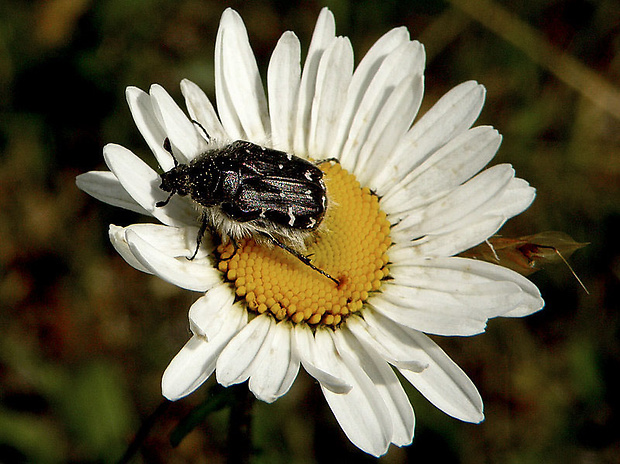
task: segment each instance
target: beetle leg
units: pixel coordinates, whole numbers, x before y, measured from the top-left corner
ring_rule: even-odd
[[[261,234],[271,241],[271,242],[289,253],[294,256],[307,266],[323,275],[331,280],[339,286],[340,282],[329,274],[323,270],[315,266],[307,256],[305,256],[287,245],[271,235],[267,233],[261,232]]]
[[[155,206],[158,207],[162,207],[166,206],[176,192],[175,191],[171,191],[169,195],[165,201],[160,201],[156,202]]]
[[[193,260],[196,256],[200,247],[203,237],[206,231],[210,224],[207,218],[207,215],[203,213],[201,217],[201,224],[197,235],[196,242],[196,247],[194,252],[191,257],[187,257],[188,260]]]

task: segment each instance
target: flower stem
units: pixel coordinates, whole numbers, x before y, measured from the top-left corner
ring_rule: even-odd
[[[250,392],[246,384],[230,387],[235,389],[234,393],[235,399],[231,406],[229,423],[228,440],[228,464],[249,464],[252,450],[251,429],[251,416],[254,397]]]

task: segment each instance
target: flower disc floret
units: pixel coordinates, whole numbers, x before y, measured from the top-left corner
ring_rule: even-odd
[[[350,314],[359,313],[371,292],[379,290],[382,280],[389,274],[387,250],[391,244],[389,223],[384,212],[379,208],[379,199],[367,188],[362,188],[356,178],[335,162],[326,162],[321,165],[329,198],[328,212],[320,228],[308,241],[306,254],[312,259],[313,264],[339,280],[340,286],[304,264],[288,253],[278,248],[265,246],[250,239],[239,242],[236,251],[231,243],[218,246],[219,262],[218,267],[234,285],[237,296],[245,299],[248,309],[257,314],[268,313],[280,321],[285,320],[313,325],[339,326]]]

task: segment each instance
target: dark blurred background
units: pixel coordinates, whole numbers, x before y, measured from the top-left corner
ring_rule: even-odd
[[[161,403],[160,382],[162,371],[188,337],[187,309],[198,296],[131,269],[113,250],[107,239],[108,223],[125,225],[146,219],[98,202],[75,188],[74,176],[91,169],[103,169],[102,146],[109,142],[121,143],[152,163],[152,157],[132,121],[124,96],[125,87],[162,83],[180,103],[179,80],[189,77],[214,96],[213,53],[218,20],[226,5],[236,8],[244,19],[263,75],[275,42],[284,30],[295,30],[306,51],[320,7],[327,5],[335,12],[338,34],[351,36],[358,61],[377,38],[392,27],[404,25],[427,47],[428,63],[424,111],[446,91],[462,81],[476,79],[488,88],[487,102],[478,123],[495,125],[505,137],[495,162],[512,162],[518,173],[539,190],[534,206],[504,227],[503,235],[517,236],[557,229],[591,245],[573,254],[572,265],[591,293],[587,296],[565,265],[553,265],[532,276],[547,302],[546,310],[524,320],[492,320],[484,336],[437,340],[472,377],[485,400],[486,421],[479,425],[463,424],[440,413],[415,392],[410,392],[418,418],[413,446],[392,449],[380,462],[527,463],[620,463],[619,381],[620,171],[620,4],[617,0],[457,1],[290,1],[52,0],[30,1],[5,0],[0,3],[0,463],[102,463],[117,460],[143,420]],[[273,405],[255,405],[254,454],[256,463],[374,462],[351,445],[336,424],[316,385],[302,373],[291,392]],[[168,435],[182,417],[207,396],[208,386],[173,406],[158,421],[134,463],[216,463],[225,461],[227,411],[214,414],[175,448],[170,447]]]

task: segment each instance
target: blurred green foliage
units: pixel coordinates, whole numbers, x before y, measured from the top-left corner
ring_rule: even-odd
[[[429,58],[423,112],[448,89],[465,80],[476,79],[488,88],[487,103],[478,124],[493,124],[505,137],[496,162],[508,162],[539,191],[535,205],[503,229],[508,237],[558,229],[589,245],[570,260],[592,294],[586,295],[564,265],[553,266],[532,276],[548,302],[545,311],[524,320],[493,320],[486,334],[475,338],[437,340],[477,383],[486,404],[486,421],[479,425],[462,424],[438,412],[414,391],[410,391],[418,419],[414,444],[406,449],[393,448],[381,462],[542,463],[620,463],[619,383],[620,173],[620,109],[612,98],[620,89],[620,4],[615,0],[542,0],[526,2],[348,1],[314,1],[116,0],[10,0],[0,3],[0,367],[0,463],[112,462],[120,457],[139,425],[161,403],[160,376],[169,360],[188,337],[187,309],[196,296],[134,270],[115,254],[107,240],[107,223],[129,224],[145,218],[101,204],[76,189],[75,175],[104,167],[100,149],[107,142],[121,143],[152,162],[124,101],[124,87],[161,83],[178,99],[178,82],[187,76],[213,95],[213,48],[220,14],[226,6],[234,6],[243,16],[263,73],[279,34],[294,29],[306,48],[320,7],[327,5],[335,12],[338,33],[351,36],[358,59],[379,36],[392,27],[404,25],[425,44]],[[351,446],[334,421],[316,386],[302,373],[291,392],[273,405],[257,404],[254,433],[257,463],[364,462],[373,460]],[[226,447],[226,411],[213,415],[173,450],[168,441],[169,434],[194,406],[203,402],[208,387],[171,406],[150,434],[135,462],[222,462]],[[574,59],[579,67],[567,73],[554,64],[557,57]],[[509,12],[505,24],[493,22]]]

